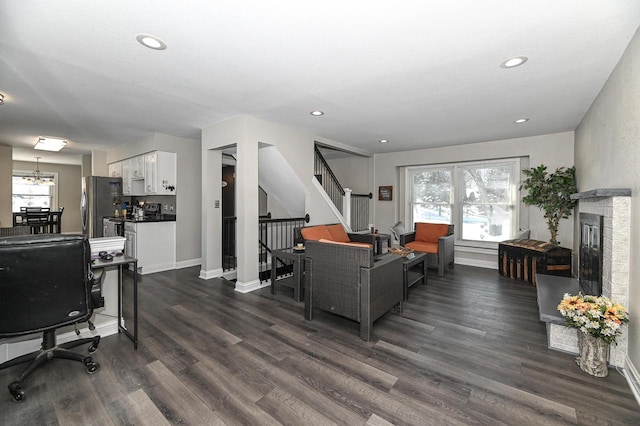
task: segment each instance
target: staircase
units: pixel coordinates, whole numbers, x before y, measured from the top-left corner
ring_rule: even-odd
[[[368,231],[370,202],[369,201],[372,197],[372,193],[366,194],[353,194],[350,190],[344,189],[331,169],[319,148],[315,145],[314,150],[314,175],[339,213],[343,216],[343,224],[345,224],[350,228],[352,232]]]

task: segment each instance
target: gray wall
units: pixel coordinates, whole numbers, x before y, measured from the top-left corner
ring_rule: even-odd
[[[12,213],[11,208],[12,190],[11,181],[13,164],[12,163],[12,147],[3,145],[0,145],[0,224],[4,227],[8,227],[12,226]]]
[[[354,194],[367,194],[372,191],[370,177],[368,172],[371,162],[371,157],[353,156],[347,156],[349,157],[328,159],[327,162],[341,185],[352,190]]]
[[[640,42],[640,29],[635,35],[614,71],[576,130],[575,154],[579,189],[583,191],[599,188],[631,188],[631,232],[629,305],[630,309],[629,338],[629,358],[637,370],[640,369],[640,316],[635,308],[640,306],[640,265],[638,261],[640,252],[640,218],[638,214],[640,210]]]

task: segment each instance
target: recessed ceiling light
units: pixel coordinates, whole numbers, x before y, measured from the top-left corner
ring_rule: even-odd
[[[528,57],[524,56],[515,56],[510,58],[509,58],[504,61],[500,64],[500,67],[505,68],[513,68],[524,64],[528,59]]]
[[[136,36],[137,41],[146,47],[157,50],[164,50],[168,47],[162,40],[155,36],[146,34],[140,34]]]
[[[320,116],[324,115],[324,112],[319,110],[314,110],[316,111],[312,111],[309,113],[313,116]]]
[[[387,143],[390,141],[386,139],[381,139],[377,142],[382,143]]]
[[[514,123],[517,124],[521,124],[529,121],[529,119],[527,118],[522,118],[515,120]]]
[[[34,147],[34,149],[49,151],[55,152],[59,151],[65,147],[67,142],[63,139],[53,138],[45,138],[41,137],[38,141]]]

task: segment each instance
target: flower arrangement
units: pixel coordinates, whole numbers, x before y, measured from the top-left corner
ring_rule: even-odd
[[[579,329],[581,331],[603,340],[610,344],[615,342],[617,336],[621,334],[621,325],[629,322],[628,313],[624,306],[614,302],[604,296],[599,296],[583,295],[579,293],[578,295],[565,294],[561,302],[557,308],[566,321],[566,326]]]

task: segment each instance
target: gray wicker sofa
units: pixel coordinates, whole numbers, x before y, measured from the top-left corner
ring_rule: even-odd
[[[403,296],[403,264],[401,256],[385,255],[374,260],[373,249],[364,247],[351,246],[347,244],[310,241],[305,241],[305,319],[312,320],[313,310],[318,309],[349,318],[360,323],[360,337],[367,342],[371,339],[372,323],[394,307],[401,313]]]

